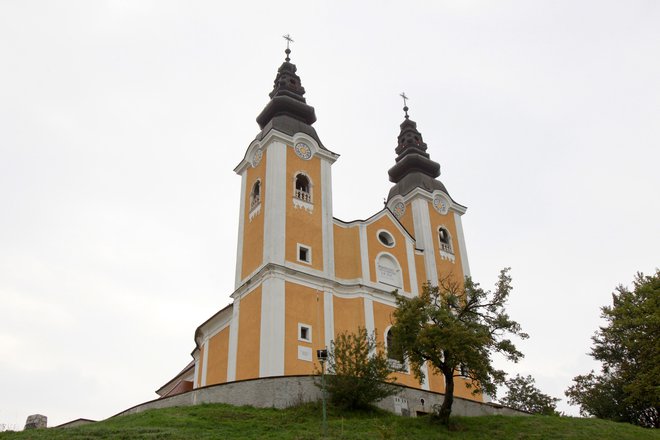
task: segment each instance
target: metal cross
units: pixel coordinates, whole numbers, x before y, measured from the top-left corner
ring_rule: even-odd
[[[282,37],[287,41],[287,49],[289,49],[289,44],[295,41],[290,37],[290,34],[287,34]]]
[[[405,92],[403,92],[399,95],[403,98],[404,102],[404,107],[407,106],[406,102],[409,98],[405,95]]]

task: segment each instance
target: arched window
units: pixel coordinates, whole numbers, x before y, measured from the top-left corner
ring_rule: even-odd
[[[447,229],[443,227],[439,227],[438,231],[440,246],[440,250],[446,252],[450,254],[454,253],[450,235]]]
[[[386,334],[386,340],[387,358],[391,360],[395,361],[403,365],[404,361],[404,357],[402,351],[396,344],[394,338],[393,332],[390,327]]]
[[[255,208],[256,206],[260,204],[261,198],[261,181],[257,180],[254,184],[252,188],[252,190],[250,194],[250,208],[251,210]]]
[[[305,202],[312,203],[311,190],[311,184],[309,178],[304,174],[300,173],[295,176],[295,180],[294,197]]]
[[[377,280],[382,283],[399,288],[403,288],[401,269],[395,257],[388,253],[384,252],[377,256],[376,261]]]

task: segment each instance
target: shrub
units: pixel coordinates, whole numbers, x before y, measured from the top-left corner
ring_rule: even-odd
[[[326,378],[326,388],[332,404],[343,409],[366,409],[374,402],[395,394],[397,390],[393,384],[396,380],[390,376],[393,370],[385,354],[382,344],[377,344],[374,333],[370,334],[363,328],[359,327],[357,333],[342,332],[337,336],[328,353],[328,374]]]

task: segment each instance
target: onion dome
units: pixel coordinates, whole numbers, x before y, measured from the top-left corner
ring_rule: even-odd
[[[285,60],[278,70],[272,91],[269,95],[270,100],[258,116],[256,120],[262,132],[257,137],[260,141],[272,128],[291,136],[300,132],[310,135],[324,148],[315,130],[311,125],[316,121],[314,108],[306,103],[304,96],[305,90],[297,73],[297,67],[289,61],[291,50],[287,47]]]
[[[398,144],[395,150],[397,155],[395,164],[388,172],[390,181],[396,184],[388,194],[388,200],[397,195],[404,196],[416,188],[421,188],[429,192],[440,190],[448,194],[443,184],[435,178],[440,177],[440,165],[431,159],[427,151],[427,145],[423,140],[421,133],[417,129],[417,124],[409,118],[408,109],[404,102],[405,119],[400,126],[400,133],[398,137]]]

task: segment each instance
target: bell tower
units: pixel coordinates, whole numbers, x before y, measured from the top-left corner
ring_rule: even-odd
[[[427,151],[427,146],[417,128],[417,124],[408,115],[407,97],[403,93],[405,119],[400,125],[400,132],[396,149],[396,163],[388,172],[390,181],[395,184],[390,190],[387,200],[387,206],[407,229],[415,236],[417,248],[424,251],[425,280],[436,286],[440,278],[451,275],[461,280],[470,274],[461,220],[461,216],[466,212],[467,208],[452,199],[443,183],[437,179],[440,175],[440,165],[431,159]]]
[[[289,61],[291,51],[287,47],[285,60],[278,70],[269,101],[256,119],[261,130],[248,147],[245,157],[234,171],[242,177],[241,199],[235,285],[236,289],[265,264],[271,263],[286,266],[298,266],[320,272],[332,277],[334,273],[333,257],[330,253],[332,240],[332,207],[331,166],[339,156],[326,149],[312,125],[316,120],[314,108],[306,103],[305,90],[297,73],[297,67]]]
[[[287,329],[285,319],[297,302],[318,302],[317,296],[325,293],[316,289],[301,294],[291,280],[304,275],[333,280],[334,268],[331,166],[339,156],[325,148],[312,124],[316,121],[315,109],[307,104],[303,87],[295,65],[290,60],[291,50],[287,47],[285,60],[278,69],[269,101],[256,119],[260,131],[248,147],[244,158],[234,170],[242,179],[235,281],[234,303],[229,346],[228,381],[254,377],[279,376],[294,370],[299,357],[307,358],[307,350],[303,355],[287,354],[287,347],[297,347],[289,342],[285,347],[285,338],[298,333]],[[319,326],[308,324],[309,331]]]

